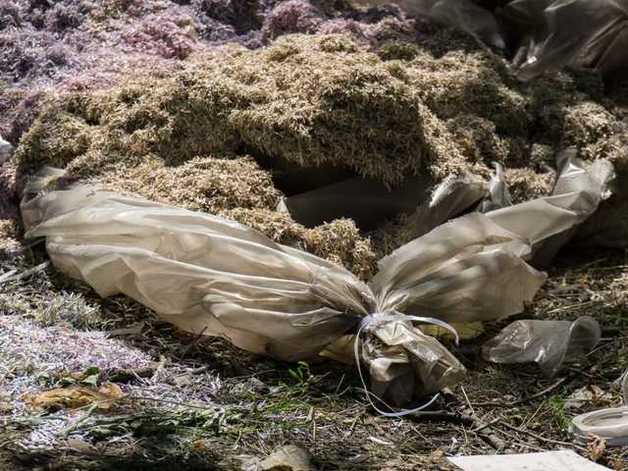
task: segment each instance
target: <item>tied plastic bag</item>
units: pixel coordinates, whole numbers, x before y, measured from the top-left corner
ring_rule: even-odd
[[[343,268],[302,251],[277,244],[255,230],[215,216],[162,205],[145,200],[79,186],[66,190],[41,192],[63,173],[50,171],[28,185],[21,210],[28,237],[46,237],[48,253],[57,269],[90,285],[103,297],[123,293],[154,310],[160,317],[189,332],[226,337],[239,348],[285,360],[310,359],[345,334],[355,334],[360,327],[359,358],[367,366],[378,388],[392,379],[410,375],[414,378],[413,398],[424,396],[461,378],[464,368],[442,345],[413,326],[413,318],[397,313],[422,314],[445,319],[496,319],[521,311],[546,278],[518,257],[530,249],[517,235],[506,231],[478,212],[453,221],[400,249],[379,263],[380,274],[367,286]],[[396,399],[394,403],[403,403],[410,395],[405,393]],[[381,322],[382,316],[400,316]]]
[[[488,361],[502,364],[537,363],[545,376],[550,378],[556,375],[566,360],[588,353],[596,346],[601,337],[601,331],[598,323],[594,319],[584,316],[573,322],[562,321],[523,320],[513,322],[501,331],[496,337],[485,343],[482,349],[483,358]]]
[[[90,285],[103,297],[123,293],[155,311],[163,319],[191,333],[225,337],[242,349],[290,361],[312,358],[327,349],[329,356],[348,362],[355,359],[367,366],[375,388],[397,405],[427,395],[459,380],[465,369],[436,339],[422,333],[413,322],[426,322],[447,327],[442,321],[463,323],[502,318],[522,311],[546,278],[526,262],[543,242],[571,230],[595,210],[605,188],[588,169],[571,160],[563,166],[556,192],[567,192],[484,214],[475,212],[446,223],[379,260],[377,275],[367,285],[341,267],[300,250],[280,245],[249,227],[211,215],[162,205],[146,200],[80,186],[64,190],[50,188],[63,177],[63,170],[46,170],[27,185],[21,207],[27,238],[45,237],[50,258],[59,270]],[[516,217],[535,217],[533,224],[517,221]]]
[[[547,71],[556,71],[567,66],[582,67],[596,69],[608,76],[621,71],[625,73],[628,69],[628,2],[624,0],[513,0],[498,15],[504,31],[508,32],[517,31],[519,36],[517,52],[513,61],[517,74],[522,80],[528,80],[536,77]]]

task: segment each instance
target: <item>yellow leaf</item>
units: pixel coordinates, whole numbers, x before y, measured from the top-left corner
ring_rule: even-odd
[[[112,383],[107,383],[98,388],[75,387],[59,388],[35,394],[28,395],[23,399],[34,408],[51,409],[66,408],[73,409],[86,406],[94,403],[98,409],[109,409],[114,401],[124,396],[120,387]]]

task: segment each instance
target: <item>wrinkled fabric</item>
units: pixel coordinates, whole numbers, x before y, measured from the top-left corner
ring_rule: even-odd
[[[628,0],[514,0],[504,7],[499,15],[504,31],[519,31],[517,52],[513,64],[519,78],[529,80],[547,71],[556,71],[567,66],[584,67],[598,70],[607,76],[621,70],[628,71]]]
[[[573,322],[567,321],[522,320],[513,322],[505,328],[494,338],[485,343],[482,349],[483,358],[488,361],[503,364],[537,363],[543,374],[549,378],[554,377],[560,370],[565,361],[590,352],[598,343],[601,337],[601,331],[598,323],[594,319],[584,316]]]

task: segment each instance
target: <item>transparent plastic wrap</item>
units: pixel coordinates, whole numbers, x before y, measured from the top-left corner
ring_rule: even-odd
[[[569,148],[557,156],[558,176],[550,196],[536,199],[488,212],[487,216],[500,226],[520,236],[532,246],[532,252],[527,260],[534,266],[547,267],[560,248],[572,239],[583,222],[593,215],[603,201],[609,198],[612,194],[610,187],[616,175],[613,166],[608,160],[601,159],[591,163],[586,163],[576,157],[576,149]]]
[[[411,15],[428,17],[435,21],[445,25],[458,28],[466,32],[482,42],[498,48],[504,48],[504,42],[500,34],[497,20],[491,12],[479,6],[470,0],[398,0],[394,2]],[[383,5],[391,3],[387,0],[357,0],[357,4],[372,6]]]
[[[547,71],[556,71],[567,66],[583,67],[595,69],[608,76],[621,72],[625,75],[628,70],[628,1],[624,0],[514,0],[504,7],[498,16],[505,32],[519,31],[518,47],[513,64],[520,79],[527,80],[534,78]]]
[[[573,321],[557,321],[525,320],[515,321],[502,330],[497,336],[483,345],[482,352],[483,358],[491,362],[503,364],[537,363],[545,377],[554,377],[560,370],[565,361],[590,352],[597,344],[601,337],[601,331],[598,323],[594,319],[585,316]]]
[[[103,297],[122,293],[153,309],[160,317],[191,333],[224,336],[240,348],[286,360],[309,359],[346,333],[354,333],[364,318],[376,320],[375,313],[394,314],[402,308],[406,314],[422,314],[446,319],[499,318],[518,312],[543,282],[546,276],[527,265],[518,255],[530,249],[517,236],[498,227],[485,216],[477,213],[462,217],[411,243],[380,262],[380,273],[368,287],[343,268],[302,251],[276,244],[255,230],[215,216],[161,205],[137,198],[82,187],[46,192],[39,191],[62,173],[50,171],[29,185],[21,210],[28,237],[47,237],[47,251],[57,269],[90,285]],[[397,376],[402,364],[417,377],[414,397],[422,396],[460,378],[465,369],[440,343],[420,332],[410,319],[389,323],[368,322],[361,340],[360,354],[376,382]],[[422,368],[426,362],[438,364],[438,368]]]
[[[470,175],[444,179],[439,185],[428,177],[412,177],[398,187],[391,189],[376,181],[362,178],[353,178],[285,198],[281,201],[277,209],[290,214],[294,220],[306,226],[311,227],[340,218],[352,218],[362,229],[372,229],[386,220],[391,219],[402,213],[411,214],[416,237],[423,235],[439,225],[471,208],[488,195],[488,186],[484,180]]]
[[[459,380],[465,368],[435,339],[422,333],[413,323],[473,322],[500,319],[522,311],[525,303],[530,302],[546,277],[527,263],[538,242],[572,229],[594,208],[601,195],[591,195],[592,188],[574,190],[570,185],[556,184],[568,193],[483,214],[477,212],[452,220],[399,248],[378,263],[379,271],[367,286],[344,268],[297,249],[279,245],[253,229],[212,215],[171,207],[86,186],[55,190],[55,182],[63,181],[63,170],[47,170],[27,184],[21,208],[27,238],[45,237],[51,261],[61,271],[74,278],[85,281],[104,297],[122,293],[153,309],[163,319],[191,333],[225,337],[242,349],[290,361],[312,358],[326,349],[339,360],[344,350],[335,343],[349,338],[354,347],[353,356],[368,367],[375,388],[397,404],[434,392]],[[497,213],[510,210],[531,220],[525,225]],[[574,174],[588,174],[588,170],[575,166]],[[531,203],[533,211],[519,209]],[[413,384],[410,393],[403,384]]]

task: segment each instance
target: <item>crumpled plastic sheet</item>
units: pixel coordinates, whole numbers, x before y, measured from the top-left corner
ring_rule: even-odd
[[[625,78],[628,73],[628,0],[514,0],[493,12],[474,4],[471,0],[398,0],[398,4],[410,14],[428,17],[443,24],[461,29],[487,45],[503,49],[507,47],[514,50],[512,65],[517,77],[523,80],[531,80],[546,72],[557,71],[565,67],[573,67],[594,69],[611,78],[619,74]],[[372,0],[368,3],[382,3],[376,0]]]
[[[295,221],[308,227],[312,227],[341,218],[352,218],[362,229],[372,229],[387,219],[390,219],[401,213],[410,213],[416,208],[420,201],[427,199],[429,190],[432,184],[430,179],[420,176],[409,179],[400,186],[390,189],[380,182],[370,179],[356,177],[328,185],[302,193],[290,196],[281,200],[277,209],[281,212],[287,212]]]
[[[571,148],[563,152],[557,157],[558,177],[550,196],[536,199],[530,201],[488,212],[487,216],[502,227],[519,235],[529,242],[532,247],[532,253],[528,259],[533,266],[542,267],[548,266],[558,250],[573,238],[581,224],[594,214],[601,202],[611,197],[610,187],[615,177],[613,165],[609,161],[601,159],[589,164],[577,158],[575,149]]]
[[[501,164],[496,162],[495,164],[495,172],[489,181],[488,196],[479,204],[478,211],[484,213],[510,206],[513,204],[512,198],[507,184],[505,180],[505,175],[504,168]]]
[[[505,47],[503,39],[499,33],[498,21],[492,13],[469,0],[398,0],[394,2],[410,15],[428,17],[435,21],[445,25],[460,28],[480,41],[498,48]],[[358,0],[358,3],[367,4],[372,6],[388,4],[389,0]]]
[[[518,49],[513,61],[518,77],[524,80],[532,79],[547,71],[556,71],[567,66],[583,67],[595,69],[608,76],[619,71],[628,72],[628,1],[624,0],[513,0],[498,14],[504,31],[517,30],[521,32]]]
[[[297,249],[279,245],[249,227],[208,214],[171,207],[82,185],[65,190],[51,189],[64,171],[48,170],[27,184],[21,208],[27,238],[45,237],[47,250],[52,262],[61,272],[87,283],[102,297],[123,293],[155,311],[163,319],[190,333],[225,337],[242,349],[291,361],[312,358],[344,336],[355,334],[359,326],[364,335],[359,338],[361,361],[368,367],[375,389],[397,404],[438,391],[463,377],[464,366],[435,339],[422,333],[405,314],[458,322],[499,319],[522,311],[526,302],[530,302],[547,276],[527,263],[539,243],[571,229],[594,210],[600,195],[591,194],[600,186],[575,187],[588,180],[589,171],[576,163],[563,166],[562,176],[575,185],[559,182],[557,188],[565,193],[483,214],[476,212],[452,220],[405,245],[378,262],[379,271],[367,286],[344,268]],[[413,390],[403,389],[410,376]],[[517,222],[516,217],[528,218],[526,224]]]
[[[506,327],[495,337],[484,344],[482,350],[482,355],[485,360],[496,363],[504,364],[537,363],[542,373],[549,378],[553,377],[559,372],[565,361],[590,352],[598,343],[601,337],[601,330],[599,324],[591,317],[583,316],[572,322],[567,321],[521,320],[512,323]]]

